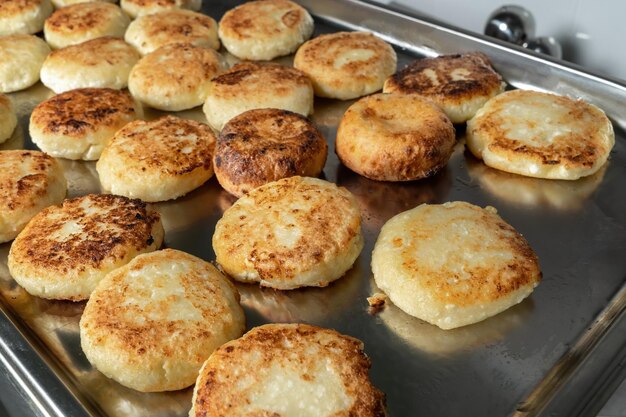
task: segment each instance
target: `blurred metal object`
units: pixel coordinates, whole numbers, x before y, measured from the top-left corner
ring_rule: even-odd
[[[560,44],[555,38],[551,37],[536,37],[538,38],[531,39],[523,43],[522,46],[527,49],[540,53],[546,54],[558,59],[562,59],[562,49]]]
[[[526,41],[534,37],[535,29],[535,21],[533,15],[521,6],[513,5],[508,5],[495,10],[489,17],[486,25],[484,31],[486,35],[502,40],[520,45]]]
[[[485,34],[492,37],[522,46],[527,49],[554,57],[558,59],[562,59],[562,49],[560,44],[554,37],[535,37],[535,21],[533,15],[527,10],[520,6],[514,5],[508,5],[495,10],[489,17],[484,30]]]

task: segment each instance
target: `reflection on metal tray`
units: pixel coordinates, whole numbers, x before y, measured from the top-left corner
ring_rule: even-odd
[[[601,392],[620,376],[611,370],[624,344],[611,329],[623,321],[626,293],[623,289],[626,273],[626,194],[623,183],[626,173],[626,88],[619,84],[503,44],[353,0],[300,0],[316,18],[316,34],[348,29],[372,29],[398,47],[399,67],[420,56],[472,50],[485,51],[508,82],[516,87],[539,89],[582,97],[604,108],[614,121],[617,143],[607,166],[595,175],[575,182],[550,181],[521,177],[490,169],[464,151],[464,127],[457,127],[459,142],[447,167],[431,179],[407,183],[382,183],[360,177],[338,163],[333,146],[337,123],[351,102],[316,99],[314,118],[330,144],[330,156],[324,171],[325,178],[351,190],[361,205],[366,245],[352,271],[329,287],[281,292],[238,283],[249,328],[267,322],[305,322],[332,328],[363,340],[373,364],[371,375],[375,385],[385,392],[391,416],[430,416],[589,415],[603,404]],[[515,307],[481,323],[446,332],[409,316],[392,305],[376,316],[368,315],[366,297],[376,291],[369,267],[371,251],[382,224],[394,215],[422,203],[438,203],[455,200],[496,207],[503,218],[523,234],[539,256],[545,278],[531,297]],[[191,389],[168,393],[143,394],[121,386],[92,369],[81,351],[77,325],[85,303],[45,301],[29,295],[10,278],[6,265],[9,244],[0,245],[0,360],[43,416],[185,416],[190,408]],[[235,200],[213,180],[177,201],[156,204],[164,219],[167,246],[184,250],[207,260],[215,259],[210,243],[216,221]],[[2,148],[34,148],[28,134],[28,117],[34,105],[52,94],[39,84],[25,92],[14,94],[20,114],[20,128]],[[64,161],[71,196],[101,191],[93,163]],[[239,2],[225,1],[218,5],[205,1],[204,11],[216,19]],[[200,109],[180,113],[181,117],[204,119]]]

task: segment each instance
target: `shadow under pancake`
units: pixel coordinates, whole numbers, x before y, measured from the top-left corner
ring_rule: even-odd
[[[356,303],[360,303],[359,296],[362,278],[364,274],[358,258],[353,267],[343,276],[326,287],[309,287],[290,290],[279,290],[261,287],[257,284],[251,284],[235,283],[241,297],[241,305],[254,310],[265,319],[270,322],[287,323],[299,322],[314,323],[320,323],[330,317],[339,317]]]
[[[479,183],[481,187],[499,199],[511,204],[521,205],[534,208],[545,207],[560,210],[570,210],[579,208],[590,198],[601,183],[607,168],[610,162],[605,163],[595,174],[574,181],[536,178],[514,174],[489,167],[466,151],[466,161],[467,169],[471,178]]]
[[[355,173],[340,163],[337,172],[337,184],[346,188],[354,194],[360,206],[364,226],[370,230],[378,231],[388,219],[402,212],[408,210],[425,203],[440,203],[448,194],[452,185],[452,174],[447,166],[435,175],[431,177],[419,180],[407,182],[386,182],[370,180]]]
[[[199,187],[185,195],[176,199],[163,202],[152,203],[152,206],[160,213],[166,234],[170,232],[185,230],[215,214],[221,215],[222,210],[219,201],[222,192],[226,192],[219,186],[214,176],[205,183]]]
[[[98,174],[96,170],[96,161],[84,161],[72,160],[61,158],[56,158],[63,168],[68,187],[67,198],[71,198],[83,196],[89,194],[100,194],[102,190]]]
[[[0,150],[17,150],[24,149],[25,144],[25,140],[24,131],[21,125],[19,123],[14,130],[10,138],[9,138],[4,142],[0,144]]]
[[[391,331],[412,347],[427,353],[444,357],[459,354],[477,348],[493,344],[506,338],[507,333],[523,323],[531,314],[534,307],[532,297],[528,297],[520,303],[496,315],[477,323],[449,330],[445,330],[410,315],[406,313],[394,304],[387,297],[384,308],[376,315]],[[372,276],[370,282],[371,294],[383,293],[376,285]]]

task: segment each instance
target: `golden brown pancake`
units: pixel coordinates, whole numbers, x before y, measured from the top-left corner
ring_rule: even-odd
[[[499,313],[520,302],[530,294],[542,278],[537,257],[527,241],[513,227],[502,220],[493,207],[481,208],[465,202],[450,202],[440,205],[424,204],[395,216],[382,227],[372,255],[372,269],[377,286],[386,293],[394,304],[407,313],[444,329],[450,329],[478,322]]]
[[[218,136],[214,160],[214,165],[217,179],[226,190],[239,197],[262,185],[279,179],[297,175],[304,176],[319,176],[324,166],[327,154],[327,144],[321,133],[310,120],[303,116],[289,111],[276,109],[255,109],[243,113],[229,121]]]
[[[355,98],[372,93],[381,89],[386,78],[396,70],[397,57],[391,45],[370,33],[364,32],[340,32],[336,33],[321,35],[303,44],[298,50],[294,59],[294,66],[305,73],[312,81],[316,96],[335,98],[345,100]]]
[[[615,143],[615,136],[611,122],[602,110],[587,102],[553,94],[522,90],[514,90],[499,95],[490,100],[468,123],[466,132],[468,149],[488,166],[508,172],[538,178],[573,180],[596,173],[605,163]]]
[[[307,417],[331,417],[341,416],[382,417],[386,415],[384,394],[374,387],[369,379],[368,373],[371,363],[363,351],[363,343],[359,340],[331,330],[303,324],[267,324],[253,329],[242,337],[226,344],[214,352],[203,366],[195,386],[190,417],[245,416]]]
[[[128,123],[136,119],[138,115],[134,101],[127,91],[104,88],[86,88],[71,90],[52,97],[42,102],[36,106],[31,115],[29,129],[32,140],[40,149],[53,156],[72,159],[95,160],[99,158],[103,149],[117,131]]]
[[[447,116],[435,105],[417,95],[391,94],[377,94],[360,99],[347,110],[340,123],[336,138],[336,152],[342,163],[352,170],[368,178],[381,181],[407,181],[420,179],[433,175],[446,165],[455,144],[455,130]]]
[[[131,200],[123,196],[89,194],[83,197],[65,200],[62,206],[50,206],[35,216],[14,241],[9,254],[8,263],[11,274],[15,280],[31,294],[48,299],[84,300],[88,298],[100,280],[109,272],[127,263],[138,254],[155,250],[162,244],[163,230],[159,214],[139,200]]]
[[[313,34],[313,20],[309,13],[304,8],[289,0],[260,0],[245,3],[227,11],[219,22],[219,36],[226,49],[237,58],[248,60],[270,60],[276,57],[287,55],[293,52]]]
[[[461,123],[468,120],[492,97],[504,91],[505,84],[499,74],[493,69],[487,56],[481,53],[474,52],[465,54],[445,55],[434,58],[427,58],[416,60],[387,79],[383,88],[384,93],[418,94],[440,106],[454,123]]]
[[[149,122],[138,120],[127,125],[116,133],[114,138],[104,151],[96,166],[104,189],[114,193],[151,202],[173,199],[183,195],[203,184],[213,175],[212,158],[215,145],[215,136],[208,125],[191,120],[170,116],[166,116]]]

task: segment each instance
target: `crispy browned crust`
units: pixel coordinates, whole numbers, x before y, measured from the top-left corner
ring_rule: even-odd
[[[212,156],[215,146],[215,136],[208,125],[192,120],[180,118],[168,115],[152,121],[137,120],[128,124],[117,132],[112,144],[116,147],[116,152],[124,155],[127,162],[134,160],[137,167],[134,169],[147,170],[156,170],[168,175],[183,175],[191,172],[201,167],[207,170],[212,169]],[[134,142],[128,149],[115,143],[118,137],[130,139]],[[181,137],[194,136],[199,139],[196,146],[190,146],[189,140],[181,140]],[[158,136],[158,140],[151,140],[153,136]]]
[[[30,123],[35,125],[43,134],[60,135],[71,137],[81,138],[103,127],[122,127],[129,119],[135,115],[135,111],[133,99],[127,91],[104,88],[86,88],[72,90],[52,97],[38,104],[31,114]]]
[[[306,10],[297,4],[287,0],[260,0],[258,1],[248,2],[227,11],[219,23],[221,34],[236,39],[245,39],[253,37],[259,39],[272,38],[284,29],[279,27],[266,25],[271,21],[265,17],[267,7],[271,5],[273,13],[284,13],[281,20],[287,29],[292,29],[301,24],[307,14]]]
[[[176,0],[126,0],[125,3],[130,4],[131,4],[142,7],[149,6],[174,6],[177,4]]]
[[[9,150],[0,152],[0,165],[3,170],[0,176],[0,212],[7,213],[18,211],[26,211],[39,205],[39,199],[48,193],[52,179],[51,172],[55,171],[62,172],[60,166],[56,160],[43,152],[26,150]],[[30,165],[30,173],[24,177],[15,167],[25,162]]]
[[[541,273],[537,256],[523,236],[491,210],[483,209],[465,202],[456,202],[455,204],[472,213],[464,215],[471,219],[476,231],[480,231],[511,257],[511,261],[503,268],[494,268],[491,264],[475,265],[472,269],[466,266],[462,271],[472,278],[462,280],[462,283],[457,282],[455,275],[448,270],[443,271],[427,268],[415,261],[413,254],[429,241],[429,236],[441,233],[439,229],[420,219],[407,227],[411,230],[412,240],[403,242],[401,238],[396,238],[398,247],[402,246],[401,257],[403,269],[413,276],[423,277],[421,283],[425,290],[434,298],[445,304],[452,304],[459,307],[475,305],[483,303],[487,304],[508,296],[524,286],[536,285],[541,279]],[[479,258],[485,246],[485,240],[477,239],[467,239],[464,243],[463,252],[476,254]],[[449,263],[459,262],[450,258]],[[454,226],[447,224],[448,229]]]
[[[212,81],[213,86],[212,94],[216,94],[223,98],[236,98],[242,96],[242,90],[246,93],[250,94],[256,91],[271,91],[272,94],[278,96],[287,96],[293,93],[294,86],[310,86],[310,81],[305,74],[297,69],[277,64],[263,64],[246,62],[234,66],[229,70],[222,74],[216,77]]]
[[[348,190],[320,180],[294,176],[261,186],[236,202],[224,215],[217,225],[212,241],[219,262],[226,272],[234,276],[243,269],[253,269],[260,279],[287,288],[294,288],[293,281],[299,279],[299,275],[322,264],[330,264],[353,246],[360,237],[361,220],[357,202]],[[288,246],[282,243],[273,227],[280,222],[281,226],[288,229],[297,227],[300,232],[296,242]],[[291,221],[281,220],[281,212],[289,213]],[[322,280],[316,286],[325,286],[329,282]],[[251,223],[248,217],[254,217],[258,223]],[[294,204],[299,208],[287,209]]]
[[[358,339],[341,334],[333,330],[302,324],[268,324],[253,329],[240,338],[224,345],[213,353],[201,371],[197,382],[193,416],[206,417],[255,415],[270,417],[269,413],[254,407],[248,391],[238,387],[239,374],[256,381],[248,385],[266,381],[259,381],[258,369],[268,369],[274,366],[286,366],[297,367],[302,373],[302,378],[306,380],[313,378],[316,365],[321,361],[341,375],[342,384],[346,394],[353,401],[349,408],[337,412],[336,416],[385,417],[385,395],[372,385],[368,375],[371,362],[363,351],[363,343]],[[251,360],[251,352],[258,353],[259,360]],[[246,414],[245,410],[251,408],[257,412]],[[320,353],[313,355],[307,353],[309,349]],[[278,413],[272,417],[281,417]],[[317,383],[324,384],[324,380]],[[289,395],[288,391],[282,395]]]
[[[605,161],[614,143],[613,131],[610,120],[600,109],[582,100],[575,100],[568,97],[532,91],[513,90],[492,99],[468,126],[468,135],[479,137],[487,144],[484,153],[496,154],[505,161],[525,161],[529,164],[536,163],[543,169],[549,169],[553,166],[562,166],[565,170],[584,171],[586,176],[599,169],[599,161]],[[524,120],[522,115],[517,123],[526,125],[527,136],[521,137],[505,127],[511,120],[505,111],[511,106],[522,106],[532,108],[534,101],[550,100],[553,107],[562,111],[559,120],[551,120],[555,132],[560,132],[551,140],[545,140],[545,132],[532,131],[537,127],[535,120]],[[507,171],[507,166],[493,166],[499,169]],[[483,158],[482,154],[472,151],[477,157]],[[549,109],[545,103],[538,103],[545,109]],[[566,126],[566,129],[559,129],[559,125]],[[525,172],[524,175],[540,176]],[[508,172],[521,173],[512,170]]]
[[[214,50],[187,43],[171,43],[163,46],[142,58],[133,68],[128,82],[135,85],[133,86],[145,94],[153,89],[167,97],[181,92],[186,93],[195,89],[200,84],[205,84],[221,70],[220,55]]]
[[[55,11],[45,22],[45,27],[47,31],[52,31],[61,34],[79,33],[86,32],[95,27],[106,25],[113,15],[117,14],[118,8],[115,4],[103,2],[88,2],[84,3],[78,3],[61,8]]]
[[[387,79],[384,88],[385,93],[397,92],[406,94],[410,93],[419,94],[423,96],[456,103],[479,96],[488,96],[500,89],[503,80],[498,73],[494,71],[487,56],[481,53],[474,52],[465,54],[444,55],[434,58],[426,58],[417,60],[410,64]],[[463,79],[453,79],[454,70],[463,69]],[[436,78],[436,83],[432,78]]]
[[[101,37],[81,43],[52,51],[48,56],[46,61],[61,61],[58,63],[75,63],[82,66],[96,66],[101,65],[105,61],[111,66],[127,63],[130,59],[139,60],[140,54],[131,46],[121,39],[112,37]]]
[[[336,140],[336,152],[342,163],[352,170],[368,178],[383,181],[409,181],[432,176],[447,164],[455,144],[455,131],[451,122],[440,109],[416,95],[378,94],[363,98],[349,108],[344,115],[338,128]],[[396,122],[401,128],[393,127]]]
[[[7,18],[12,16],[16,16],[29,11],[34,10],[41,6],[43,0],[2,0],[0,3],[0,16]]]
[[[143,23],[142,27],[144,34],[147,39],[166,36],[178,42],[191,42],[196,39],[206,37],[207,30],[214,29],[216,25],[215,21],[210,17],[206,15],[188,10],[176,9],[172,9],[140,17]]]
[[[215,172],[219,182],[226,190],[239,197],[257,187],[272,181],[296,175],[307,176],[315,176],[319,175],[325,163],[327,154],[327,144],[321,132],[306,117],[290,111],[275,109],[254,109],[246,112],[232,119],[226,124],[218,137],[214,160]]]
[[[299,48],[294,59],[294,66],[307,74],[312,80],[316,95],[326,97],[334,97],[337,93],[341,92],[337,97],[342,99],[353,98],[380,90],[385,79],[395,71],[397,59],[394,50],[389,44],[370,33],[362,32],[340,32],[331,34],[324,34],[308,41]],[[371,58],[356,60],[350,59],[342,60],[347,56],[349,57],[354,50],[371,51]],[[349,97],[344,96],[346,90],[350,91]]]
[[[123,380],[139,382],[140,377],[130,376],[134,370],[146,376],[141,385],[132,388],[147,392],[181,389],[192,384],[194,376],[188,375],[189,371],[173,369],[171,374],[180,373],[178,378],[165,374],[172,379],[155,384],[149,377],[150,373],[162,372],[161,367],[181,365],[200,367],[214,348],[242,334],[245,328],[245,321],[239,303],[239,295],[235,286],[212,265],[192,255],[174,249],[165,249],[136,257],[127,265],[108,274],[103,285],[99,285],[90,298],[80,322],[82,343],[99,362],[116,362],[122,366],[117,367],[116,372],[126,374]],[[178,264],[185,264],[185,272],[169,276],[167,280],[176,279],[180,282],[180,292],[161,299],[152,295],[152,290],[128,283],[128,275],[153,268],[169,268]],[[166,319],[172,303],[181,299],[186,299],[192,312],[187,311],[176,320]],[[110,375],[117,379],[122,375]],[[160,281],[156,275],[155,284]],[[158,371],[150,368],[158,366]]]
[[[32,219],[12,245],[11,252],[15,262],[26,261],[33,267],[56,271],[60,274],[66,273],[70,270],[79,270],[86,267],[98,268],[105,259],[115,261],[125,256],[125,247],[134,247],[139,250],[154,243],[154,238],[151,234],[154,224],[161,220],[158,213],[150,209],[140,200],[133,200],[120,196],[103,194],[99,195],[91,194],[83,197],[65,200],[61,206],[52,206],[45,209]],[[52,235],[62,229],[66,223],[74,221],[83,227],[84,232],[79,235],[73,235],[62,241],[55,239]],[[99,211],[95,216],[87,214],[80,204],[86,200]],[[115,226],[110,228],[106,225]]]

